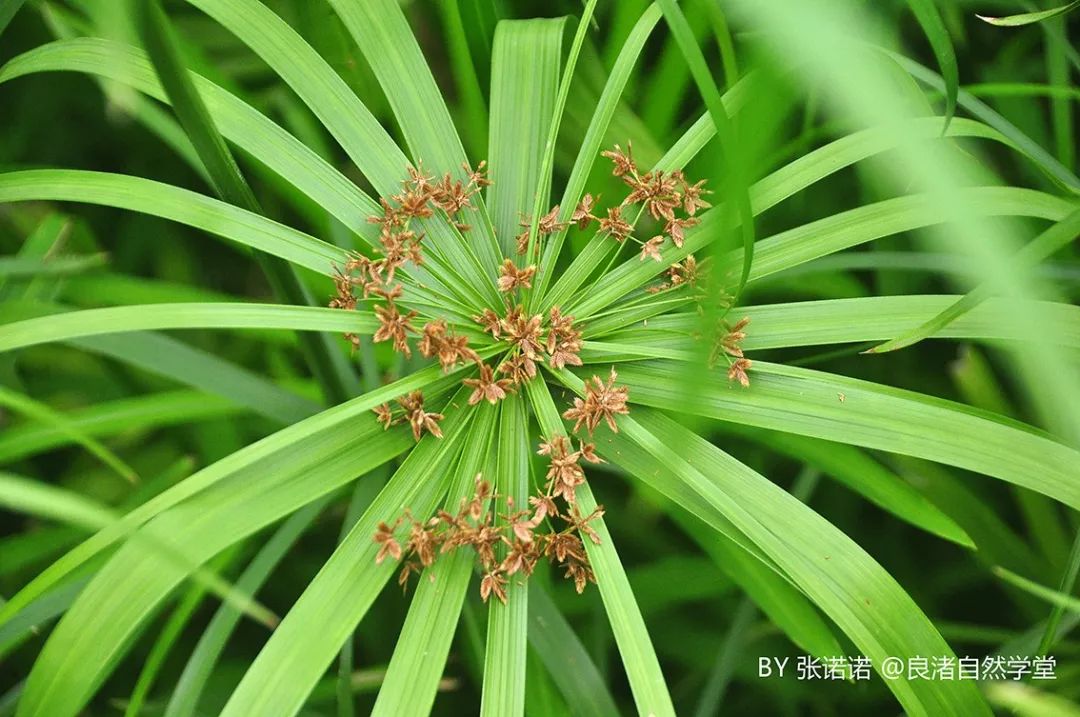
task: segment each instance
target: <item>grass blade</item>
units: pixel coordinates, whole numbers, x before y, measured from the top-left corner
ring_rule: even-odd
[[[995,477],[1049,496],[1069,506],[1080,509],[1080,488],[1066,467],[1080,462],[1080,453],[1029,426],[948,401],[859,380],[798,368],[754,361],[755,380],[747,390],[729,386],[721,375],[695,388],[695,399],[686,400],[686,391],[662,376],[663,362],[640,362],[626,365],[619,375],[620,382],[629,386],[633,401],[671,410],[697,412],[710,417],[928,459]]]
[[[192,652],[165,709],[165,717],[190,717],[194,715],[203,689],[240,618],[239,612],[229,605],[221,605],[214,615]],[[237,589],[250,594],[256,594],[280,562],[325,507],[329,499],[327,498],[306,506],[289,517],[263,545],[236,582]]]
[[[549,125],[538,177],[535,186],[526,257],[530,259],[534,256],[534,248],[538,239],[537,232],[540,217],[551,191],[551,184],[554,167],[554,158],[557,140],[578,59],[594,12],[597,4],[597,0],[586,0],[582,16],[579,21],[559,84],[558,93]],[[572,207],[563,207],[560,216],[566,216],[573,211]]]
[[[25,1],[26,0],[0,0],[0,35],[1,35]]]
[[[402,9],[395,0],[369,0],[359,3],[343,0],[328,0],[351,34],[381,84],[416,161],[421,161],[440,174],[449,171],[455,179],[465,179],[465,170],[460,166],[468,161],[446,106],[420,48],[410,29]],[[474,197],[478,208],[464,212],[465,221],[479,232],[481,241],[475,243],[480,256],[472,251],[473,242],[458,242],[457,251],[464,261],[458,266],[476,286],[494,293],[496,271],[500,258],[497,241],[485,207],[480,197]]]
[[[70,411],[65,416],[70,427],[87,436],[101,437],[134,430],[149,431],[163,427],[231,416],[241,408],[224,399],[197,391],[169,391],[100,403],[80,410]],[[36,423],[25,423],[5,428],[0,438],[0,463],[7,463],[38,455],[53,448],[70,444],[72,440],[68,432],[55,426]]]
[[[135,470],[105,446],[70,423],[65,416],[53,410],[49,406],[0,385],[0,405],[43,424],[81,446],[125,480],[133,484],[139,481]]]
[[[1027,579],[1002,567],[995,567],[993,572],[1004,581],[1026,592],[1042,599],[1061,609],[1080,614],[1080,600],[1068,594],[1049,588]],[[1046,649],[1044,645],[1040,645],[1040,654]],[[1050,631],[1052,635],[1056,630],[1056,624],[1055,629]]]
[[[866,342],[880,340],[918,326],[956,302],[957,296],[912,295],[908,296],[880,296],[787,303],[740,307],[735,313],[752,319],[743,347],[749,350]],[[701,357],[701,343],[690,336],[701,327],[699,318],[690,312],[650,318],[648,331],[637,328],[623,329],[604,335],[602,340],[585,342],[590,352],[583,351],[582,358],[595,362],[614,360],[612,345],[618,344],[631,351],[661,348],[690,359]],[[999,321],[1004,304],[1012,299],[991,298],[933,334],[937,338],[960,339],[993,342],[1025,340],[1023,333]],[[1064,347],[1080,348],[1080,306],[1051,302],[1022,301],[1019,306],[1044,320],[1050,341]],[[590,353],[605,346],[604,353]],[[589,326],[600,326],[599,320]]]
[[[535,582],[529,582],[529,643],[544,664],[568,704],[573,705],[575,714],[585,717],[618,717],[618,709],[599,671],[575,633],[550,596]]]
[[[850,637],[859,649],[878,668],[885,657],[952,653],[929,620],[893,579],[849,538],[788,493],[681,426],[657,413],[634,409],[634,418],[621,417],[619,430],[666,465],[668,473],[714,505],[771,558]],[[973,684],[910,680],[901,677],[886,683],[910,714],[990,714]],[[575,392],[582,386],[574,380]]]
[[[933,0],[906,0],[930,43],[942,75],[945,86],[945,121],[942,133],[946,131],[955,113],[959,88],[959,73],[955,51],[950,36],[939,11]]]
[[[444,438],[438,441],[427,435],[410,454],[294,605],[246,673],[221,713],[225,717],[235,717],[270,712],[284,716],[296,714],[346,639],[351,634],[396,567],[389,561],[377,566],[374,559],[378,548],[372,539],[378,523],[392,518],[407,506],[417,515],[431,515],[448,489],[445,470],[460,446],[473,413],[465,408],[449,413],[443,424]],[[464,404],[460,393],[455,400]],[[354,429],[352,443],[356,444]]]
[[[524,581],[512,579],[506,587],[506,603],[493,599],[488,600],[488,624],[480,712],[481,717],[521,717],[525,713],[527,639],[528,627],[528,589]],[[512,395],[500,402],[499,437],[495,446],[495,471],[493,487],[497,494],[512,498],[514,506],[525,506],[530,492],[530,447],[526,406],[524,397]]]
[[[46,343],[109,334],[153,330],[181,329],[285,329],[304,331],[341,332],[350,331],[369,334],[377,329],[378,323],[371,313],[359,311],[346,311],[315,307],[262,304],[196,303],[159,304],[124,306],[74,311],[0,325],[0,352]]]
[[[655,715],[659,717],[675,714],[664,677],[641,613],[623,567],[602,517],[589,523],[601,538],[599,546],[588,539],[584,542],[597,582],[639,713]],[[538,381],[532,381],[526,384],[534,414],[543,434],[549,437],[558,434],[565,434],[566,430],[546,385]],[[585,483],[577,487],[577,501],[583,515],[588,515],[597,507],[589,485]]]
[[[550,191],[550,176],[546,185],[542,183],[546,144],[556,104],[565,18],[501,21],[496,28],[492,60],[490,133],[487,153],[493,185],[487,189],[487,200],[494,228],[504,256],[515,256],[515,238],[523,217],[537,216],[535,204],[546,199]],[[541,186],[542,190],[537,199],[536,192]]]
[[[157,607],[187,575],[191,568],[162,562],[159,557],[141,546],[148,540],[168,545],[192,565],[200,564],[231,545],[401,453],[413,442],[405,430],[384,432],[370,413],[347,428],[318,435],[315,443],[251,469],[198,494],[158,515],[121,547],[91,581],[49,637],[31,671],[20,707],[24,714],[60,717],[78,714],[129,646],[131,636],[153,615]]]
[[[423,389],[427,395],[437,395],[453,383],[455,372],[444,378],[438,366],[416,372],[398,381],[298,422],[207,467],[125,515],[117,524],[96,534],[41,573],[0,609],[0,624],[71,572],[118,541],[126,537],[148,521],[244,471],[264,481],[270,467],[281,465],[284,459],[305,451],[312,451],[315,458],[324,455],[321,441],[342,431],[349,431],[349,425],[370,417],[370,412],[374,407],[410,391]],[[349,433],[355,442],[356,435],[353,431]]]
[[[754,258],[754,220],[749,193],[749,185],[740,161],[736,155],[736,138],[720,92],[710,71],[691,28],[676,0],[658,0],[659,5],[690,69],[692,75],[712,120],[720,146],[721,160],[727,193],[734,198],[735,207],[739,218],[738,226],[742,236],[743,252],[739,283],[733,294],[738,299],[748,280]]]
[[[473,571],[474,556],[471,552],[457,551],[439,559],[420,580],[398,639],[372,712],[372,716],[385,717],[408,714],[429,714],[433,705]],[[487,403],[480,406],[465,438],[445,504],[447,511],[456,510],[460,502],[473,494],[475,477],[484,468],[495,426],[496,409]]]
[[[218,195],[226,201],[254,213],[263,213],[212,119],[181,57],[179,48],[168,19],[158,0],[146,0],[136,4],[136,23],[157,74],[179,120],[209,174]],[[300,333],[300,346],[327,402],[337,404],[358,392],[359,384],[350,366],[327,336]],[[311,304],[312,298],[291,266],[261,255],[256,256],[278,298],[294,305]]]
[[[1050,9],[1001,17],[975,15],[981,20],[990,24],[1003,27],[1017,27],[1036,23],[1068,13],[1080,6],[1080,0],[1073,0],[1072,2]]]
[[[36,200],[71,201],[112,206],[153,215],[186,224],[275,256],[327,276],[331,275],[333,263],[343,264],[345,253],[341,249],[261,216],[201,194],[169,185],[132,176],[77,170],[27,170],[0,174],[0,202],[10,202]]]
[[[994,283],[986,282],[977,287],[943,311],[919,326],[885,343],[871,349],[866,353],[883,353],[909,347],[930,336],[938,333],[945,327],[986,300],[996,288]],[[1013,258],[1012,266],[1013,270],[1022,272],[1029,269],[1070,243],[1080,234],[1080,208],[1039,235]]]
[[[629,79],[645,44],[661,16],[659,9],[654,3],[638,19],[615,61],[581,143],[560,203],[562,210],[560,221],[568,218],[580,200],[590,173],[593,167]],[[545,298],[545,293],[568,230],[564,229],[552,235],[544,248],[535,283],[534,297]]]

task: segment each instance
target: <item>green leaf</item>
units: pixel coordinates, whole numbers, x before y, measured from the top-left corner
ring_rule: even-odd
[[[1075,170],[1065,167],[1043,147],[990,107],[962,88],[958,93],[957,99],[959,106],[975,117],[1002,134],[1059,185],[1074,194],[1080,194],[1080,179],[1075,175]],[[939,91],[944,91],[944,82],[940,76],[924,66],[906,57],[890,53],[890,57],[920,82]]]
[[[1076,703],[1061,695],[1040,690],[1024,683],[992,681],[988,683],[985,688],[987,697],[992,704],[1010,711],[1018,717],[1080,717],[1080,707]]]
[[[165,710],[166,717],[190,717],[195,713],[199,698],[240,618],[240,613],[229,604],[220,606],[193,650],[179,678]],[[254,595],[270,576],[279,563],[325,507],[328,498],[309,504],[289,517],[264,544],[236,581],[237,590]]]
[[[251,665],[221,713],[225,717],[236,717],[269,712],[285,716],[296,714],[348,636],[352,633],[395,568],[389,560],[377,566],[374,560],[379,547],[371,540],[379,522],[393,520],[406,506],[416,515],[431,515],[448,489],[447,470],[463,439],[473,416],[472,409],[464,406],[464,395],[460,391],[453,400],[463,407],[450,412],[443,424],[444,438],[439,441],[427,435],[408,456],[394,475],[307,587]],[[357,442],[354,428],[349,432],[357,451],[354,462],[370,450],[370,443]]]
[[[0,281],[10,278],[24,279],[40,276],[66,276],[72,274],[76,274],[103,266],[107,263],[107,255],[103,254],[84,256],[57,257],[44,260],[0,257]]]
[[[462,104],[467,125],[463,130],[463,137],[469,140],[470,147],[475,151],[483,147],[488,135],[488,112],[466,30],[458,0],[449,0],[436,6],[442,15],[456,88]]]
[[[480,712],[481,717],[521,717],[525,710],[525,690],[528,620],[528,589],[524,581],[510,578],[506,587],[506,601],[504,605],[493,593],[488,600],[488,624]],[[515,506],[526,506],[530,488],[528,415],[524,397],[512,395],[500,402],[499,434],[495,447],[495,470],[493,487],[497,494],[512,498]]]
[[[883,353],[908,347],[940,331],[983,302],[987,300],[996,287],[993,282],[984,282],[941,312],[917,327],[899,335],[885,343],[871,349],[866,353]],[[1013,270],[1022,272],[1030,268],[1070,243],[1080,234],[1080,208],[1061,220],[1039,235],[1022,249],[1014,258],[1012,265]]]
[[[980,20],[996,26],[1013,27],[1032,24],[1063,15],[1080,7],[1080,0],[1074,0],[1066,4],[1045,10],[1001,17],[996,17],[976,15]]]
[[[378,204],[317,154],[251,106],[215,84],[194,74],[192,79],[212,118],[225,137],[290,182],[369,244],[375,240],[377,232],[366,218],[379,212]],[[144,53],[135,48],[96,38],[77,38],[42,45],[10,60],[0,70],[0,83],[39,72],[74,71],[95,74],[127,85],[158,100],[166,101],[167,97]]]
[[[747,350],[784,348],[872,341],[899,334],[922,324],[957,301],[957,296],[910,295],[862,297],[740,307],[731,311],[734,317],[751,319],[742,346]],[[1080,348],[1080,307],[1062,303],[992,298],[933,333],[935,338],[961,339],[987,341],[1024,341],[1025,335],[1016,327],[1000,320],[1006,301],[1040,317],[1040,326],[1045,327],[1047,340],[1063,347]],[[648,319],[648,326],[617,330],[597,340],[585,341],[582,359],[593,362],[619,360],[618,351],[646,356],[650,349],[664,351],[667,356],[699,360],[704,350],[701,340],[692,336],[702,328],[700,317],[690,313],[675,313]],[[598,321],[587,325],[585,335],[592,336],[589,327],[602,327]]]
[[[7,473],[0,473],[0,501],[6,510],[32,515],[49,520],[56,520],[87,529],[97,529],[114,521],[115,517],[110,509],[73,492]]]
[[[383,197],[400,192],[400,181],[406,177],[409,160],[380,123],[332,67],[285,22],[259,0],[188,0],[238,37],[266,62],[307,105],[340,144],[354,164]],[[471,248],[444,219],[421,222],[427,238],[425,244],[431,259],[448,270],[465,271],[476,266],[477,259]],[[473,270],[468,279],[449,283],[449,288],[485,298],[488,305],[498,306],[499,297],[494,284],[496,262],[491,265],[489,274],[482,275]],[[394,47],[403,41],[414,46],[415,42],[405,26],[406,36],[391,42]],[[463,157],[450,165],[433,167],[437,170],[457,170]],[[411,75],[397,82],[402,86],[410,86],[416,78]],[[426,153],[422,157],[430,168],[434,158]],[[494,237],[487,231],[494,252]],[[426,65],[420,71],[431,77]],[[391,11],[400,16],[400,10],[395,7]]]
[[[399,4],[394,0],[369,0],[361,4],[345,0],[329,0],[357,44],[386,94],[415,160],[422,161],[439,174],[449,171],[455,179],[465,179],[465,172],[461,165],[468,161],[442,96]],[[483,201],[476,195],[477,208],[463,212],[464,221],[480,233],[480,242],[463,242],[467,264],[459,266],[477,286],[494,291],[496,269],[500,261],[497,241]],[[475,244],[480,256],[471,249]]]
[[[80,445],[128,482],[138,483],[138,476],[134,469],[104,445],[81,431],[69,422],[64,415],[53,410],[47,405],[0,385],[0,405],[24,415],[37,422],[42,423]]]
[[[579,56],[598,0],[585,0],[582,16],[579,20],[558,88],[558,93],[548,127],[539,173],[535,185],[533,204],[528,237],[526,256],[530,260],[535,255],[539,220],[550,195],[556,145]],[[572,211],[571,207],[564,207],[564,211]]]
[[[536,202],[535,192],[541,184],[543,160],[557,96],[565,19],[502,20],[496,27],[492,59],[490,134],[488,144],[489,173],[493,183],[486,191],[493,225],[504,256],[515,256],[515,235],[520,234],[519,222],[530,217]],[[550,177],[540,196],[545,199],[550,192]]]
[[[159,0],[141,0],[132,5],[135,22],[154,68],[167,97],[201,161],[208,171],[216,192],[223,200],[252,212],[259,212],[258,203],[212,119],[182,59],[177,39]]]
[[[910,195],[879,202],[830,216],[758,241],[750,279],[752,281],[838,251],[894,234],[946,222],[950,218],[933,195]],[[662,263],[631,260],[617,267],[596,282],[593,288],[567,308],[566,312],[583,319],[604,308],[665,270],[667,266],[707,246],[713,239],[723,218],[714,208],[703,215],[701,223],[688,231],[683,248],[667,247]],[[1075,209],[1075,204],[1042,192],[1010,187],[981,187],[960,190],[967,210],[982,216],[1031,216],[1058,221]],[[737,265],[738,256],[730,254],[725,257],[724,267]]]
[[[0,471],[0,504],[7,510],[68,524],[87,529],[101,529],[115,526],[119,520],[109,507],[68,490]],[[210,571],[187,561],[186,557],[163,541],[148,537],[138,539],[139,548],[152,556],[160,564],[185,570],[193,576],[198,584],[220,596],[233,606],[267,626],[275,624],[277,619],[270,611]],[[2,607],[9,616],[4,622],[5,627],[16,616],[11,601]]]
[[[633,409],[633,417],[620,417],[620,431],[663,463],[669,472],[716,508],[764,552],[850,637],[862,654],[878,669],[884,657],[953,654],[923,613],[887,572],[845,535],[791,495],[709,443],[661,415],[642,409]],[[989,714],[973,684],[900,679],[885,681],[909,714]],[[602,444],[608,444],[608,433],[598,437]]]
[[[460,369],[444,377],[438,365],[419,371],[386,386],[296,423],[209,466],[130,512],[114,525],[96,534],[64,556],[40,574],[0,609],[0,625],[13,613],[38,596],[76,568],[155,517],[223,483],[232,483],[236,474],[245,473],[253,477],[253,485],[262,485],[268,471],[283,464],[285,458],[297,460],[297,454],[308,452],[316,459],[326,454],[326,441],[340,434],[355,436],[355,430],[348,428],[351,424],[370,417],[370,412],[374,407],[414,390],[424,389],[428,396],[437,395],[459,379]],[[387,434],[387,441],[397,435]]]
[[[225,398],[280,423],[290,423],[310,416],[319,410],[318,404],[275,385],[252,372],[174,339],[150,332],[138,332],[133,334],[105,335],[73,339],[68,343],[84,350],[111,358],[140,369]],[[12,319],[28,315],[32,316],[65,311],[63,306],[33,303],[29,304],[8,304]],[[1,336],[6,325],[0,325]]]
[[[730,577],[798,647],[810,654],[821,657],[840,654],[842,650],[832,630],[787,575],[720,512],[697,492],[673,477],[670,466],[620,433],[611,435],[608,442],[600,444],[599,449],[607,459],[622,467],[625,471],[678,505],[682,509],[669,509],[674,520],[697,542],[724,574]]]
[[[529,643],[541,660],[568,704],[573,705],[574,713],[583,717],[617,717],[619,712],[603,678],[571,626],[546,591],[534,581],[530,581],[528,586],[529,598],[529,624],[528,635]]]
[[[626,365],[619,375],[619,380],[630,388],[631,401],[673,410],[691,412],[723,420],[924,458],[994,477],[1043,493],[1073,508],[1080,508],[1080,486],[1070,476],[1069,466],[1080,462],[1080,453],[1023,424],[948,401],[877,384],[816,371],[754,361],[749,389],[731,385],[719,370],[695,387],[693,397],[687,398],[685,389],[672,383],[670,366],[664,362],[640,362]]]
[[[947,29],[933,0],[907,0],[908,4],[927,37],[930,43],[945,83],[945,121],[942,132],[946,131],[955,113],[959,84],[959,73],[955,51]]]
[[[268,462],[257,462],[157,515],[120,548],[95,576],[51,634],[29,675],[20,707],[22,714],[56,717],[78,714],[130,645],[133,634],[152,617],[163,600],[191,572],[186,566],[163,562],[158,555],[142,546],[147,541],[167,545],[192,565],[198,565],[233,544],[399,454],[413,442],[405,429],[385,432],[370,413],[346,426],[316,434],[311,441]]]
[[[661,16],[659,8],[653,3],[645,11],[634,25],[611,69],[608,79],[591,117],[561,199],[560,221],[568,220],[583,194],[585,186],[629,79],[645,44]],[[564,229],[550,236],[544,248],[534,284],[533,297],[544,298],[545,293],[568,230]]]
[[[420,578],[371,715],[383,717],[411,714],[429,714],[433,705],[472,574],[475,557],[472,551],[460,550],[439,557],[434,565],[426,569]],[[496,409],[487,403],[480,405],[463,441],[462,453],[454,470],[452,484],[445,502],[446,509],[452,511],[473,494],[475,476],[484,469],[495,426]]]
[[[69,312],[0,325],[0,352],[45,343],[115,333],[172,329],[287,329],[307,331],[374,333],[378,326],[377,320],[369,312],[286,305],[227,303],[164,303],[160,304],[112,307]]]
[[[206,591],[200,584],[189,586],[183,594],[166,622],[162,625],[140,670],[134,687],[125,707],[124,717],[138,717],[145,705],[147,696],[153,686],[165,660],[173,649],[178,639],[205,598]],[[213,559],[209,565],[216,571],[225,568],[236,556],[237,546],[234,546]]]
[[[599,545],[590,540],[583,540],[594,573],[639,713],[660,716],[675,714],[663,675],[643,618],[610,535],[601,516],[590,523],[600,537]],[[530,402],[542,432],[547,437],[568,433],[556,408],[546,384],[534,380],[526,384]],[[589,485],[585,483],[577,487],[576,494],[578,505],[583,515],[588,515],[597,507]]]
[[[1048,588],[1001,567],[994,567],[993,573],[1008,583],[1026,592],[1049,602],[1053,605],[1075,613],[1080,613],[1080,600],[1070,595]]]
[[[110,206],[145,213],[186,224],[275,256],[327,276],[331,275],[333,263],[343,264],[345,253],[341,249],[261,216],[198,193],[150,180],[124,175],[76,170],[28,170],[0,174],[0,203],[37,200],[70,201]]]
[[[719,90],[691,29],[676,0],[657,0],[668,24],[690,68],[691,73],[708,109],[720,147],[725,193],[733,199],[738,216],[743,248],[740,277],[733,296],[739,297],[749,278],[755,252],[754,214],[752,210],[749,185],[740,162],[735,156],[736,148],[736,138]]]
[[[141,0],[133,5],[136,25],[162,85],[181,124],[210,176],[217,194],[226,201],[254,213],[262,213],[261,208],[212,119],[182,59],[177,40],[159,0]],[[351,366],[326,336],[301,333],[300,346],[327,403],[340,403],[355,393],[359,385]],[[291,304],[302,305],[312,303],[312,297],[291,265],[260,254],[255,257],[278,299]]]
[[[0,35],[5,29],[25,1],[26,0],[0,0]]]
[[[807,465],[813,466],[887,511],[925,531],[968,548],[977,547],[969,535],[952,519],[910,485],[859,449],[839,443],[770,431],[746,430],[733,426],[722,426],[721,430],[732,430],[737,435],[742,435],[773,450],[783,453]]]

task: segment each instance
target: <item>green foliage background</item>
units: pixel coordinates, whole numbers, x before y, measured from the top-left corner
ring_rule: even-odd
[[[657,714],[1080,714],[1076,574],[1080,566],[1080,339],[1076,90],[1078,13],[1025,2],[773,0],[560,0],[206,0],[129,2],[0,0],[0,94],[0,714],[59,716],[82,714]],[[449,403],[460,378],[365,341],[354,355],[336,333],[374,330],[372,315],[326,309],[332,263],[376,236],[366,219],[413,159],[440,173],[488,159],[496,181],[469,247],[442,233],[446,286],[429,294],[438,310],[478,309],[494,291],[495,233],[507,249],[520,217],[575,204],[582,191],[621,196],[598,150],[631,139],[638,162],[708,179],[717,205],[666,263],[695,252],[739,299],[729,318],[749,317],[750,388],[731,385],[691,339],[725,313],[715,296],[655,318],[641,289],[664,269],[576,229],[545,245],[535,304],[572,306],[587,328],[583,370],[552,371],[500,406],[446,410],[445,440],[414,443],[404,428],[383,433],[369,410],[416,387]],[[556,571],[540,570],[503,605],[480,603],[470,561],[445,557],[403,597],[374,559],[373,528],[408,506],[425,515],[465,493],[478,470],[509,486],[545,469],[533,454],[539,437],[566,431],[557,409],[614,362],[634,404],[617,433],[597,434],[608,464],[590,469],[581,503],[605,505],[601,546],[589,546],[599,585],[578,596]],[[936,656],[1055,655],[1055,682],[1004,684],[915,680],[814,682],[757,677],[757,656]]]

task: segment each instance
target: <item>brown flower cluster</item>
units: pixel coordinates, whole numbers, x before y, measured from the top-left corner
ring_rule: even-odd
[[[476,171],[463,164],[468,181],[454,180],[448,172],[437,182],[419,167],[408,167],[408,178],[403,180],[401,192],[389,198],[379,198],[383,213],[369,218],[369,222],[380,225],[379,245],[382,258],[375,260],[359,255],[350,256],[343,270],[335,268],[336,295],[330,302],[330,308],[356,309],[358,301],[355,291],[358,287],[364,300],[373,294],[385,300],[385,305],[377,305],[373,308],[380,325],[372,337],[374,342],[392,341],[393,349],[409,357],[412,353],[407,339],[418,332],[411,322],[417,315],[417,311],[402,312],[395,301],[403,295],[402,283],[395,283],[395,273],[409,261],[417,265],[424,263],[420,244],[424,236],[411,229],[411,221],[432,217],[440,209],[459,230],[468,231],[469,227],[457,219],[460,211],[472,207],[471,197],[491,183],[484,175],[485,162],[481,162]],[[446,372],[457,363],[478,360],[478,355],[467,346],[467,339],[449,332],[445,320],[440,319],[424,325],[419,349],[426,358],[437,357]],[[350,332],[346,337],[355,347],[359,345],[359,336]]]
[[[541,238],[562,230],[569,226],[569,223],[557,221],[561,206],[557,204],[537,221],[537,239]],[[532,221],[530,217],[522,217],[518,225],[524,230],[515,237],[516,249],[517,254],[526,254],[528,250],[528,244]],[[534,249],[539,250],[539,241]]]
[[[663,231],[645,242],[635,239],[641,246],[640,260],[650,258],[658,262],[662,260],[661,249],[668,236],[677,247],[682,247],[685,239],[685,230],[699,223],[695,215],[699,210],[711,206],[703,197],[710,192],[702,187],[706,180],[690,183],[681,170],[667,172],[660,170],[640,172],[633,157],[629,141],[625,150],[617,143],[612,150],[603,151],[601,155],[613,161],[613,176],[621,178],[630,191],[619,205],[608,208],[604,217],[593,215],[595,199],[587,193],[572,215],[571,222],[583,229],[593,221],[597,222],[600,233],[621,242],[633,236],[636,220],[631,221],[624,215],[632,205],[639,205],[654,220],[663,224]]]
[[[695,288],[704,273],[703,262],[699,264],[694,255],[690,254],[681,262],[672,264],[666,273],[667,279],[658,284],[644,288],[646,292],[653,294],[681,286]]]
[[[391,426],[406,422],[410,424],[415,441],[419,441],[425,431],[438,438],[442,438],[442,431],[438,424],[443,418],[441,413],[428,412],[424,410],[424,398],[421,391],[415,391],[395,400],[402,412],[397,416],[395,410],[388,404],[383,404],[373,409],[379,421],[384,426],[384,430],[388,430]]]
[[[591,436],[602,420],[613,432],[618,433],[618,427],[614,419],[616,415],[629,414],[629,409],[627,405],[629,390],[626,386],[616,386],[617,372],[612,366],[607,383],[594,375],[585,384],[585,399],[575,397],[572,407],[563,413],[564,418],[575,421],[574,429],[576,433],[583,424]]]
[[[505,340],[511,346],[511,354],[498,366],[498,371],[506,375],[513,386],[520,385],[536,376],[538,363],[543,363],[545,350],[553,367],[562,368],[567,365],[583,365],[579,356],[582,332],[574,325],[574,316],[563,315],[559,307],[554,307],[550,310],[546,335],[542,314],[527,315],[523,307],[519,305],[508,310],[503,318],[489,308],[472,319],[486,332],[491,334],[493,338]]]
[[[375,563],[382,563],[388,556],[403,563],[397,582],[405,589],[411,575],[431,566],[439,555],[463,548],[473,548],[481,570],[480,594],[484,603],[493,596],[506,604],[509,580],[515,575],[530,576],[542,558],[564,569],[566,578],[573,580],[578,593],[595,580],[581,535],[599,545],[600,537],[588,523],[604,514],[601,506],[584,518],[576,506],[573,488],[584,481],[578,459],[600,462],[592,445],[583,444],[579,450],[570,452],[568,438],[558,436],[541,445],[539,454],[553,456],[543,492],[528,499],[529,508],[516,510],[512,499],[494,494],[489,483],[477,474],[472,498],[462,500],[456,515],[444,510],[425,521],[416,520],[408,510],[391,524],[380,523],[373,539],[379,546]],[[399,540],[398,533],[406,523],[409,529],[403,546]],[[501,500],[506,512],[500,514],[493,509]]]
[[[709,361],[710,367],[715,366],[722,357],[728,362],[728,381],[737,381],[744,387],[749,387],[749,378],[746,371],[752,367],[752,360],[745,358],[741,343],[746,337],[745,327],[750,323],[749,317],[744,317],[733,325],[725,321],[721,323],[722,331],[718,331],[716,340],[710,352]]]
[[[444,372],[447,372],[459,362],[480,361],[480,356],[473,350],[468,347],[468,341],[467,337],[455,335],[448,327],[445,319],[438,319],[425,324],[418,346],[420,353],[426,358],[437,358]]]

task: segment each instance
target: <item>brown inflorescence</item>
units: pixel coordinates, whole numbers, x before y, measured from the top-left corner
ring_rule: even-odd
[[[582,442],[575,452],[568,437],[557,435],[540,444],[538,454],[550,457],[551,461],[543,489],[528,499],[527,508],[517,510],[511,499],[494,493],[489,482],[476,475],[472,498],[462,499],[456,513],[441,510],[434,516],[422,521],[417,519],[407,510],[392,523],[380,522],[372,539],[379,547],[375,560],[378,565],[388,558],[403,562],[398,581],[404,589],[412,575],[432,566],[439,555],[466,548],[473,548],[481,572],[480,595],[484,602],[493,597],[506,604],[509,581],[516,575],[527,578],[542,558],[563,569],[566,578],[573,580],[578,593],[595,580],[583,538],[599,545],[600,537],[590,523],[603,515],[602,505],[584,516],[578,508],[574,489],[585,481],[578,461],[602,462],[592,445]],[[494,509],[501,502],[506,512]]]

